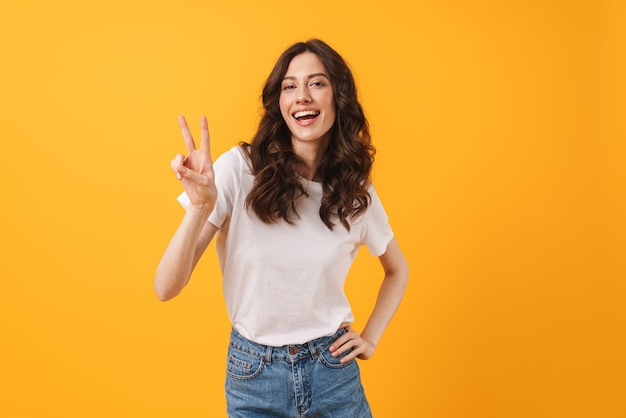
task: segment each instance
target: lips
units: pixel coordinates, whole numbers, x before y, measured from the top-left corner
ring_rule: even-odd
[[[321,112],[317,110],[303,110],[301,111],[296,112],[292,115],[297,121],[302,122],[315,119]]]

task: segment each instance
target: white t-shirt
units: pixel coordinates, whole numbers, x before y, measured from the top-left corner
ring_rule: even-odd
[[[260,221],[252,209],[246,210],[245,200],[253,185],[254,177],[241,147],[234,147],[217,159],[214,166],[218,198],[215,208],[207,220],[220,228],[216,237],[216,245],[223,278],[223,290],[229,317],[235,329],[248,339],[260,344],[275,346],[304,343],[317,338],[334,334],[342,322],[352,322],[354,318],[344,291],[344,281],[360,245],[366,245],[373,256],[382,256],[393,236],[386,214],[372,185],[369,189],[371,204],[364,215],[351,222],[351,228],[349,232],[337,221],[332,231],[320,220],[319,211],[322,195],[322,184],[302,179],[308,196],[302,196],[297,203],[298,218],[292,226],[281,220],[270,225]],[[184,191],[177,200],[186,208],[190,202]]]

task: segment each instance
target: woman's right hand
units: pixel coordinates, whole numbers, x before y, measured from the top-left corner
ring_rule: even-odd
[[[187,284],[200,257],[219,228],[206,221],[214,208],[217,197],[217,191],[214,178],[214,173],[210,151],[210,141],[206,117],[200,119],[201,137],[200,149],[197,149],[184,117],[180,115],[178,119],[188,152],[188,156],[178,155],[171,161],[171,166],[177,177],[182,183],[191,203],[186,212],[181,223],[167,247],[158,265],[154,282],[155,290],[160,300],[164,301],[175,297]]]
[[[179,154],[172,160],[171,166],[177,177],[182,183],[183,187],[189,198],[192,205],[207,206],[212,210],[215,204],[217,197],[217,190],[215,184],[214,174],[210,150],[210,139],[207,120],[204,116],[200,119],[201,136],[200,149],[196,149],[195,143],[186,122],[184,116],[179,116],[178,120],[188,152],[187,157]]]

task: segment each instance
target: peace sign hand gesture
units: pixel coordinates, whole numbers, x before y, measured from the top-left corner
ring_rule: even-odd
[[[200,119],[201,136],[200,149],[196,149],[195,143],[186,122],[184,116],[179,116],[178,120],[188,152],[187,157],[180,154],[175,156],[171,163],[172,170],[176,173],[177,178],[181,181],[185,191],[189,198],[192,205],[205,205],[210,206],[211,211],[214,206],[217,198],[217,190],[215,184],[213,165],[210,150],[210,139],[207,120],[204,116]]]

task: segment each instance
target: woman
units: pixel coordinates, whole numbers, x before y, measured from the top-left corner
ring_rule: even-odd
[[[186,191],[178,199],[188,210],[158,265],[154,289],[161,300],[169,300],[182,290],[205,249],[215,235],[228,313],[233,326],[228,354],[226,392],[229,417],[367,417],[372,416],[361,383],[356,358],[369,360],[401,300],[408,280],[408,266],[387,221],[387,217],[369,179],[374,153],[367,122],[358,100],[353,76],[343,59],[320,39],[292,45],[280,56],[262,91],[264,111],[258,130],[250,144],[243,143],[222,155],[213,166],[209,148],[209,134],[206,118],[201,118],[201,147],[197,150],[184,118],[178,118],[189,155],[176,155],[171,166]],[[346,276],[360,245],[366,245],[373,256],[378,256],[385,274],[373,312],[360,334],[349,325],[354,319],[343,289]]]

